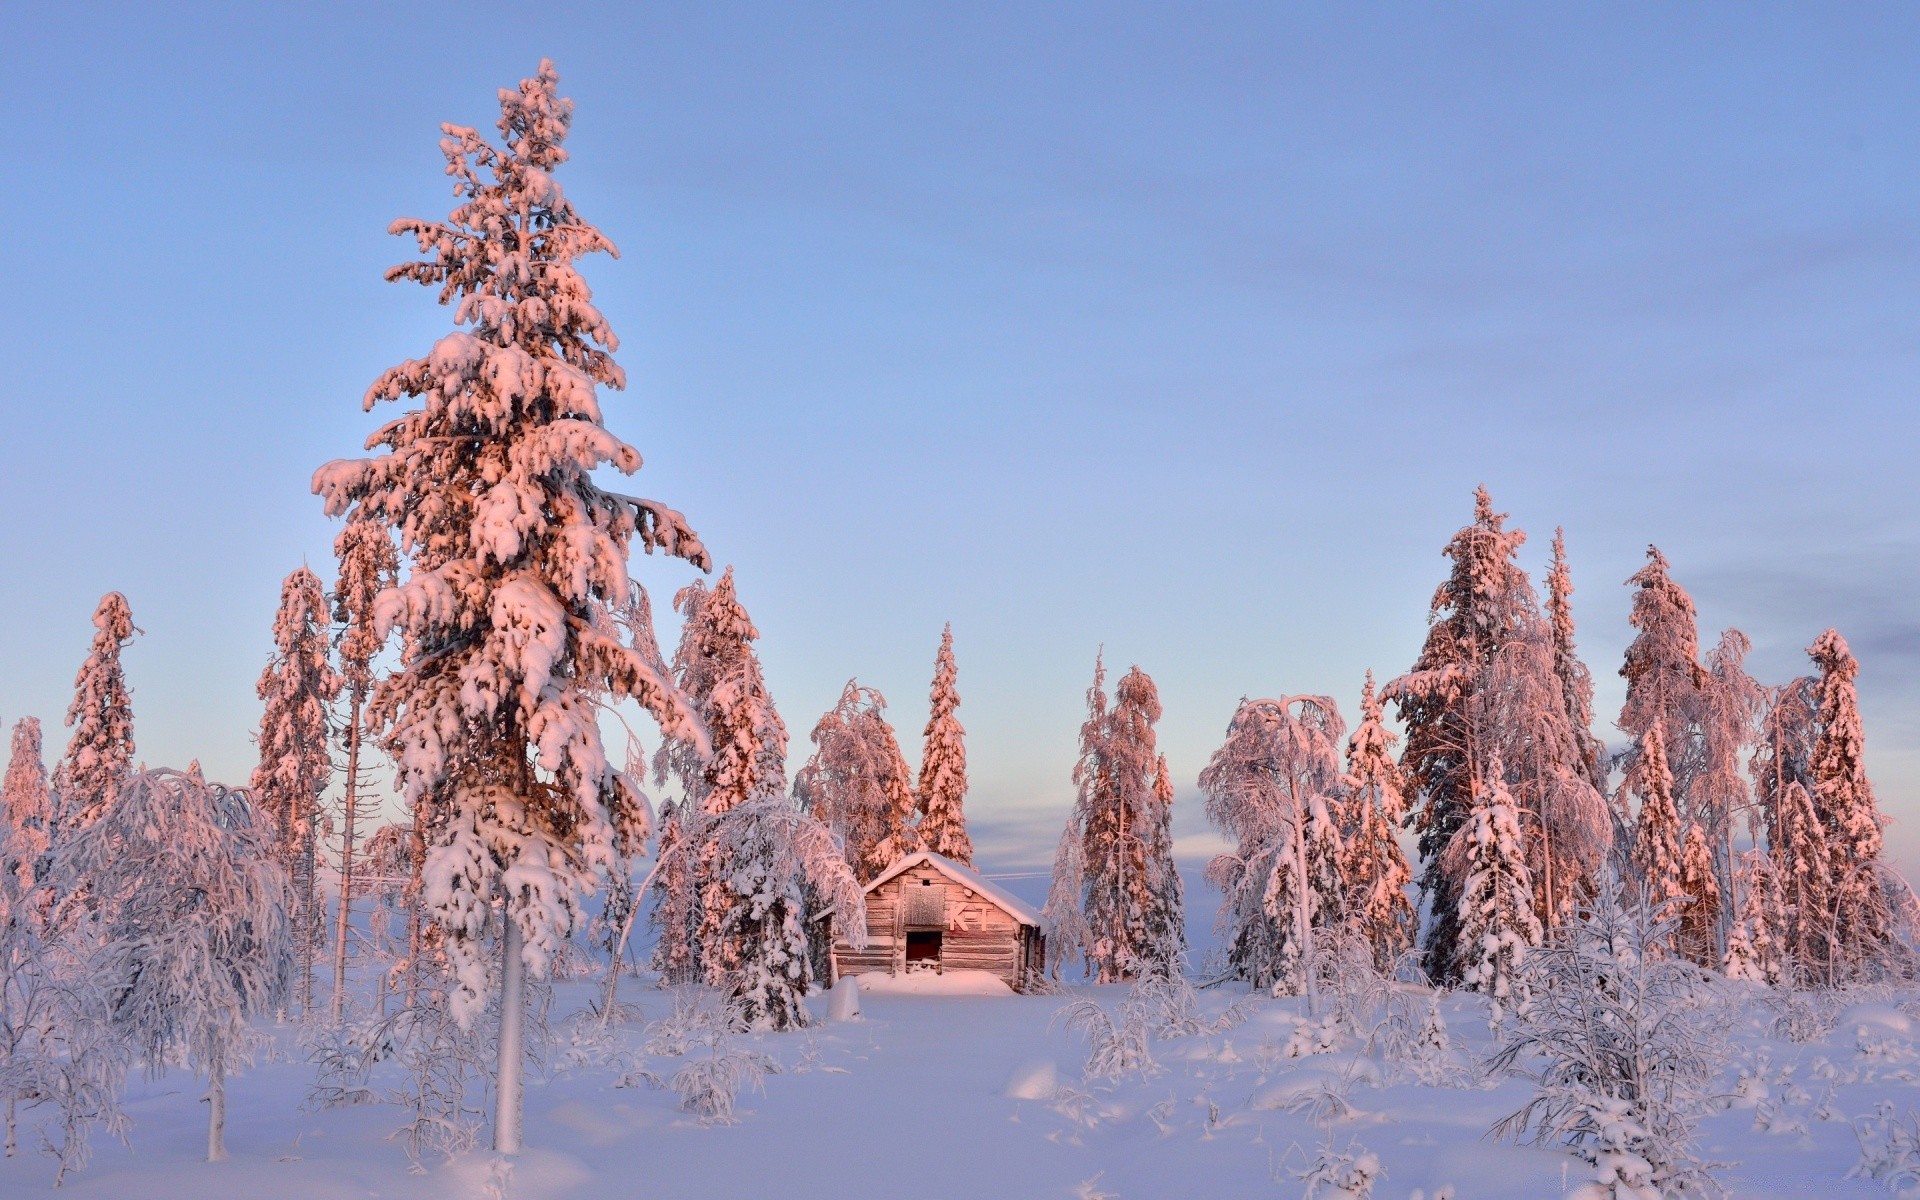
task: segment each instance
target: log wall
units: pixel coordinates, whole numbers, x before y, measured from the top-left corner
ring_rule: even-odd
[[[996,904],[933,867],[923,863],[867,893],[868,944],[859,950],[837,939],[833,951],[835,975],[905,971],[906,932],[937,927],[927,923],[908,925],[907,889],[945,889],[940,969],[981,970],[995,975],[1019,992],[1030,971],[1039,966],[1038,931],[1022,925]]]

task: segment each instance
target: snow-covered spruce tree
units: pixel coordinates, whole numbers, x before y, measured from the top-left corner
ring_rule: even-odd
[[[1122,977],[1118,959],[1122,948],[1129,950],[1144,940],[1144,913],[1128,904],[1138,898],[1126,890],[1128,882],[1143,884],[1145,875],[1144,856],[1137,841],[1120,835],[1125,815],[1117,812],[1103,652],[1097,654],[1094,679],[1086,694],[1088,710],[1080,731],[1079,754],[1071,776],[1076,789],[1074,824],[1080,829],[1082,841],[1079,858],[1083,887],[1081,902],[1084,941],[1079,949],[1088,969],[1102,983]]]
[[[1686,904],[1679,914],[1675,945],[1678,952],[1698,965],[1710,969],[1717,968],[1724,959],[1718,949],[1722,902],[1713,855],[1701,826],[1696,822],[1688,822],[1680,854],[1680,886]]]
[[[841,837],[849,865],[858,879],[868,882],[923,844],[912,822],[915,804],[911,778],[894,732],[885,717],[886,701],[877,690],[860,686],[856,680],[849,680],[836,706],[821,717],[810,735],[816,750],[796,776],[793,791],[800,805]]]
[[[25,823],[20,812],[9,809],[0,828],[0,1099],[5,1105],[5,1155],[17,1153],[17,1128],[23,1116],[40,1134],[43,1148],[58,1161],[54,1183],[58,1188],[67,1171],[85,1166],[94,1125],[123,1137],[125,1121],[118,1104],[129,1056],[125,1043],[110,1028],[104,981],[100,976],[96,942],[90,925],[57,914],[49,880],[41,878],[47,865],[45,828]],[[37,726],[32,747],[44,814],[45,771],[38,760]]]
[[[1453,851],[1464,859],[1461,904],[1460,978],[1463,986],[1489,996],[1493,1024],[1497,1025],[1526,998],[1527,986],[1522,973],[1528,954],[1542,942],[1543,929],[1533,909],[1534,891],[1524,852],[1517,808],[1506,788],[1500,762],[1496,758],[1473,792],[1474,806],[1459,836],[1462,845]]]
[[[656,852],[657,869],[654,888],[654,906],[648,918],[657,936],[650,966],[659,974],[663,987],[694,982],[701,977],[698,951],[699,909],[693,866],[704,828],[699,811],[684,800],[663,803]]]
[[[54,817],[53,804],[43,754],[41,725],[37,718],[25,717],[16,722],[12,731],[9,759],[0,789],[0,837],[6,838],[9,867],[20,875],[21,886],[30,888],[44,877]]]
[[[318,884],[319,844],[324,820],[320,803],[333,778],[331,706],[343,684],[330,662],[327,602],[319,578],[303,565],[285,579],[273,631],[275,650],[255,689],[265,706],[258,734],[259,760],[250,783],[257,802],[274,823],[276,850],[294,888],[296,906],[293,916],[300,975],[293,996],[304,1016],[312,1009],[313,967],[323,924],[324,903]]]
[[[1218,856],[1207,866],[1207,879],[1224,893],[1219,925],[1231,974],[1278,995],[1306,994],[1312,1006],[1315,931],[1336,925],[1343,919],[1340,868],[1344,854],[1334,814],[1343,803],[1339,748],[1346,731],[1334,702],[1325,696],[1296,696],[1280,699],[1242,700],[1229,725],[1226,739],[1198,778],[1211,824],[1236,843],[1235,851]]]
[[[1657,722],[1642,733],[1622,788],[1640,800],[1630,858],[1632,877],[1649,905],[1657,914],[1678,916],[1677,907],[1686,901],[1681,860],[1683,831],[1673,798],[1673,778],[1664,750],[1663,728]]]
[[[1397,703],[1407,739],[1401,762],[1409,793],[1418,799],[1410,820],[1419,837],[1422,893],[1430,915],[1422,939],[1426,971],[1436,982],[1453,983],[1460,978],[1459,894],[1465,879],[1454,872],[1465,859],[1447,853],[1473,802],[1470,789],[1496,756],[1505,763],[1503,783],[1528,822],[1530,835],[1521,847],[1540,892],[1535,908],[1548,922],[1577,895],[1576,882],[1588,876],[1611,847],[1613,833],[1602,797],[1593,788],[1556,660],[1555,636],[1525,572],[1513,561],[1526,534],[1506,527],[1483,487],[1476,492],[1475,520],[1457,533],[1444,550],[1454,567],[1433,598],[1426,643],[1412,670],[1387,684],[1382,697]]]
[[[973,847],[967,832],[963,806],[967,787],[964,728],[955,714],[961,702],[956,685],[957,674],[952,647],[952,631],[949,623],[943,631],[930,695],[931,711],[925,730],[918,784],[919,835],[928,850],[971,867]]]
[[[1604,795],[1607,789],[1608,769],[1603,745],[1592,732],[1593,683],[1590,672],[1577,653],[1571,599],[1574,589],[1566,556],[1564,530],[1557,527],[1552,547],[1552,564],[1548,579],[1548,615],[1552,640],[1554,672],[1561,685],[1564,705],[1578,745],[1580,761],[1595,790]]]
[[[1741,630],[1728,629],[1705,660],[1709,679],[1699,720],[1702,767],[1692,783],[1693,807],[1712,855],[1713,877],[1718,892],[1727,902],[1721,905],[1714,939],[1722,957],[1731,929],[1735,866],[1734,855],[1735,815],[1745,811],[1750,835],[1758,842],[1760,823],[1748,781],[1748,750],[1755,746],[1759,719],[1766,706],[1767,690],[1746,672],[1744,664],[1752,643]]]
[[[549,62],[535,76],[500,92],[499,148],[472,129],[447,124],[441,146],[460,201],[446,221],[401,220],[392,231],[413,236],[425,258],[392,268],[387,276],[436,287],[459,325],[425,356],[393,367],[368,390],[366,406],[410,396],[421,401],[370,438],[385,454],[322,466],[313,483],[334,516],[356,509],[396,532],[410,571],[376,602],[379,632],[401,634],[402,662],[372,692],[368,720],[385,730],[406,795],[430,837],[422,900],[445,934],[453,1015],[465,1026],[481,1014],[490,985],[486,946],[496,896],[504,899],[496,1150],[518,1150],[524,969],[539,973],[578,919],[580,902],[646,810],[637,786],[607,761],[597,720],[601,705],[632,697],[653,714],[666,737],[699,744],[703,734],[670,682],[621,640],[609,612],[627,599],[630,542],[709,566],[706,551],[680,515],[666,506],[604,490],[590,474],[605,464],[630,474],[642,465],[637,451],[605,430],[595,387],[625,385],[610,352],[618,345],[573,261],[614,246],[579,215],[554,178],[573,111]]]
[[[1735,879],[1740,895],[1738,915],[1730,933],[1723,969],[1728,978],[1778,987],[1785,978],[1779,939],[1775,932],[1779,921],[1780,901],[1770,861],[1764,851],[1752,850],[1744,855]]]
[[[1815,678],[1806,675],[1768,692],[1750,767],[1757,802],[1756,812],[1764,824],[1766,843],[1776,849],[1786,841],[1780,822],[1787,788],[1796,782],[1811,793],[1813,781],[1811,765],[1812,749],[1816,731]],[[1760,831],[1756,830],[1754,840],[1758,843]]]
[[[1555,674],[1552,636],[1547,622],[1530,618],[1503,644],[1478,678],[1472,702],[1474,719],[1486,754],[1504,763],[1505,783],[1522,816],[1528,865],[1536,885],[1535,911],[1549,929],[1583,897],[1586,883],[1601,869],[1613,846],[1617,830],[1605,799],[1594,787],[1581,758],[1580,743],[1565,708],[1564,693]],[[1531,595],[1523,591],[1515,597],[1514,608],[1523,613],[1532,611]]]
[[[1376,969],[1390,974],[1401,956],[1411,947],[1418,923],[1406,891],[1412,876],[1397,837],[1406,809],[1402,779],[1391,753],[1397,738],[1386,729],[1371,670],[1362,689],[1361,722],[1347,744],[1347,808],[1342,883],[1348,912],[1373,952]]]
[[[751,646],[759,634],[738,599],[731,567],[699,606],[701,657],[713,682],[702,713],[713,751],[704,769],[701,829],[693,860],[699,912],[696,942],[701,971],[709,986],[732,988],[754,948],[744,943],[750,927],[738,915],[751,896],[733,885],[723,854],[721,818],[751,800],[786,796],[786,729],[765,686],[761,668]]]
[[[1817,730],[1816,679],[1803,676],[1773,691],[1763,716],[1751,766],[1758,811],[1764,821],[1771,882],[1778,899],[1776,931],[1782,957],[1791,964],[1792,983],[1809,986],[1824,983],[1830,976],[1829,932],[1832,926],[1833,862],[1826,831],[1813,804],[1812,750]]]
[[[1709,678],[1700,660],[1696,607],[1690,595],[1669,574],[1669,562],[1655,546],[1647,547],[1647,564],[1626,581],[1636,589],[1629,621],[1637,632],[1627,649],[1619,674],[1627,683],[1626,698],[1617,725],[1637,743],[1657,724],[1662,728],[1666,756],[1675,781],[1675,802],[1682,815],[1693,816],[1688,803],[1691,785],[1700,763],[1694,720]],[[1629,748],[1626,765],[1630,769],[1639,750]]]
[[[1519,568],[1512,561],[1525,535],[1506,530],[1484,487],[1475,490],[1475,520],[1455,534],[1443,551],[1453,566],[1431,601],[1426,642],[1409,672],[1385,685],[1384,697],[1396,703],[1407,741],[1400,762],[1415,805],[1410,815],[1420,861],[1420,886],[1428,918],[1422,940],[1426,972],[1437,982],[1453,984],[1459,977],[1461,879],[1448,874],[1442,855],[1466,821],[1472,805],[1472,775],[1485,754],[1471,708],[1475,684],[1488,663],[1520,625],[1524,614],[1512,610]]]
[[[343,730],[346,755],[343,796],[341,801],[340,884],[334,932],[332,1020],[337,1025],[344,1017],[347,953],[355,879],[358,825],[365,768],[362,759],[365,707],[374,682],[372,663],[384,644],[377,630],[375,607],[379,595],[397,579],[399,557],[388,532],[363,514],[348,522],[334,543],[340,569],[333,599],[333,619],[339,627],[337,646],[341,682],[348,704]]]
[[[1147,674],[1134,665],[1116,686],[1112,704],[1104,713],[1105,731],[1096,735],[1098,764],[1087,760],[1089,782],[1105,781],[1105,791],[1082,790],[1088,802],[1084,815],[1087,872],[1086,919],[1093,936],[1088,958],[1101,982],[1129,978],[1147,969],[1177,970],[1177,963],[1165,957],[1168,945],[1167,919],[1160,892],[1173,865],[1155,860],[1153,848],[1161,805],[1156,796],[1154,772],[1158,757],[1155,724],[1162,713],[1155,685]]]
[[[1098,983],[1130,978],[1153,952],[1147,925],[1154,876],[1147,857],[1154,805],[1152,771],[1156,754],[1153,727],[1161,712],[1153,681],[1135,666],[1121,682],[1109,708],[1104,688],[1104,660],[1097,657],[1094,683],[1088,691],[1088,716],[1081,729],[1080,757],[1072,775],[1077,788],[1076,815],[1083,839],[1084,919],[1088,940],[1082,951]]]
[[[1662,728],[1665,752],[1674,778],[1674,803],[1682,820],[1698,822],[1714,854],[1715,880],[1723,895],[1732,888],[1732,814],[1747,806],[1748,796],[1740,759],[1753,737],[1753,725],[1763,701],[1763,691],[1745,672],[1743,663],[1751,643],[1739,630],[1727,630],[1702,664],[1693,598],[1669,576],[1669,563],[1656,547],[1648,547],[1648,564],[1626,581],[1636,589],[1630,620],[1637,632],[1626,653],[1620,675],[1627,680],[1627,695],[1618,724],[1635,741],[1626,748],[1626,765],[1630,770],[1640,736],[1657,722]],[[1724,923],[1715,938],[1725,937]]]
[[[1775,878],[1787,923],[1783,940],[1786,957],[1792,962],[1797,983],[1802,986],[1830,986],[1838,976],[1838,954],[1832,939],[1836,921],[1834,905],[1835,877],[1844,867],[1834,861],[1825,830],[1810,792],[1797,781],[1788,784],[1775,817],[1779,840],[1770,844]]]
[[[813,982],[807,922],[823,915],[853,945],[864,945],[866,926],[864,894],[829,828],[779,795],[756,794],[731,808],[716,820],[717,848],[716,865],[730,892],[714,944],[725,973],[709,971],[709,984],[730,989],[749,1025],[779,1030],[808,1023],[804,1000]]]
[[[1883,966],[1892,939],[1891,916],[1881,877],[1882,823],[1864,764],[1864,741],[1855,686],[1859,665],[1839,632],[1829,628],[1807,650],[1819,672],[1815,693],[1817,734],[1810,755],[1813,803],[1825,829],[1833,868],[1833,949],[1837,980]]]
[[[1185,927],[1184,886],[1173,857],[1172,808],[1175,797],[1174,783],[1164,753],[1155,758],[1149,813],[1146,822],[1147,858],[1151,887],[1145,919],[1148,940],[1146,957],[1149,962],[1159,964],[1166,975],[1177,975],[1186,957],[1188,946]]]
[[[1046,948],[1046,968],[1051,978],[1058,980],[1063,967],[1070,967],[1077,958],[1084,967],[1084,948],[1090,940],[1082,905],[1085,888],[1084,856],[1085,839],[1077,808],[1069,816],[1057,845],[1051,869],[1049,891],[1041,916]]]
[[[83,879],[97,905],[106,942],[106,993],[114,1024],[140,1053],[152,1077],[179,1059],[209,1080],[208,1161],[224,1159],[225,1078],[251,1060],[259,1039],[249,1022],[283,1004],[293,978],[294,964],[289,912],[296,899],[275,853],[272,819],[256,808],[246,793],[206,782],[195,764],[185,772],[150,771],[131,774],[115,804],[62,848],[55,861],[68,890]]]
[[[1664,1196],[1716,1195],[1694,1150],[1693,1125],[1711,1107],[1713,1083],[1720,1067],[1721,1032],[1709,1006],[1698,1002],[1699,969],[1660,950],[1672,940],[1673,920],[1623,902],[1620,882],[1608,871],[1585,909],[1546,946],[1530,954],[1521,972],[1530,1002],[1515,1013],[1506,1041],[1489,1064],[1493,1071],[1523,1073],[1538,1085],[1532,1100],[1493,1127],[1492,1135],[1543,1144],[1566,1142],[1594,1169],[1589,1182],[1568,1195],[1588,1200],[1656,1200]]]
[[[75,679],[75,694],[65,720],[74,731],[56,773],[55,793],[59,806],[59,825],[61,834],[86,827],[116,801],[121,780],[132,767],[134,746],[132,706],[119,655],[139,630],[133,625],[126,597],[112,591],[103,596],[92,618],[96,631],[88,654]]]

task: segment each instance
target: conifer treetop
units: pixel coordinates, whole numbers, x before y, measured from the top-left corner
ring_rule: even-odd
[[[923,750],[917,790],[921,822],[921,839],[929,849],[964,865],[971,865],[973,848],[966,830],[963,806],[967,788],[965,731],[955,712],[960,705],[951,623],[944,628],[930,693],[930,716],[924,730]]]
[[[96,631],[87,657],[76,676],[75,695],[66,715],[66,724],[74,729],[61,766],[62,824],[79,828],[98,818],[116,800],[121,778],[131,767],[135,750],[131,700],[120,659],[121,652],[140,631],[132,622],[128,603],[123,593],[110,592],[103,596],[92,618]]]

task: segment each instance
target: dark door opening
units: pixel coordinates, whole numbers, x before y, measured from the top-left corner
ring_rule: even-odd
[[[916,963],[938,966],[941,956],[942,933],[938,931],[909,931],[906,936],[906,962],[910,967]]]

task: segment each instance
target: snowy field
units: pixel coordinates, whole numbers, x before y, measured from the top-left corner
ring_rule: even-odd
[[[1199,1032],[1148,1041],[1152,1064],[1115,1079],[1086,1078],[1087,1040],[1054,1018],[1077,997],[1117,1013],[1129,993],[1123,986],[1073,988],[1061,996],[994,995],[995,982],[921,976],[906,987],[865,989],[858,1020],[828,1021],[829,996],[814,998],[815,1027],[739,1039],[778,1062],[761,1092],[743,1094],[736,1124],[703,1124],[681,1111],[671,1089],[615,1085],[615,1071],[639,1066],[666,1080],[683,1060],[645,1052],[645,1025],[616,1029],[611,1052],[573,1039],[561,1014],[578,1012],[595,994],[591,983],[558,988],[546,1067],[528,1082],[526,1150],[503,1181],[485,1152],[434,1161],[414,1175],[392,1133],[400,1111],[384,1103],[316,1112],[301,1107],[315,1076],[293,1025],[277,1029],[278,1054],[230,1084],[229,1162],[206,1164],[202,1091],[185,1072],[133,1085],[126,1108],[134,1120],[131,1149],[103,1137],[95,1162],[61,1190],[76,1197],[286,1198],[509,1196],[531,1200],[610,1197],[995,1198],[1304,1196],[1308,1186],[1297,1176],[1321,1146],[1376,1156],[1385,1173],[1373,1196],[1508,1200],[1564,1196],[1589,1170],[1564,1151],[1495,1143],[1483,1135],[1531,1094],[1523,1079],[1478,1087],[1473,1067],[1489,1050],[1482,1000],[1459,994],[1442,1000],[1449,1048],[1419,1061],[1366,1046],[1350,1031],[1302,1022],[1300,1004],[1216,989],[1199,993]],[[1885,1184],[1844,1177],[1861,1155],[1853,1125],[1886,1099],[1902,1114],[1920,1100],[1920,1027],[1891,1002],[1799,1014],[1802,1026],[1833,1028],[1800,1043],[1777,1035],[1777,1011],[1759,1001],[1743,1016],[1721,1083],[1728,1107],[1701,1123],[1704,1157],[1734,1164],[1715,1172],[1733,1196],[1885,1196]],[[0,1164],[0,1196],[45,1193],[53,1165],[23,1141],[23,1154]],[[642,986],[627,993],[649,1021],[669,1015],[672,995]],[[1404,1011],[1425,1016],[1426,993],[1406,992]]]

